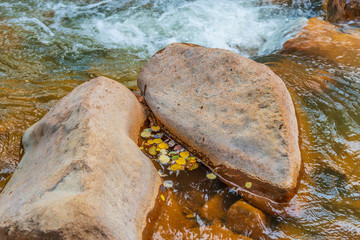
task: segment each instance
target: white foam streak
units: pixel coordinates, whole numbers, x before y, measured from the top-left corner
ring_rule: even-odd
[[[294,36],[307,20],[305,18],[288,16],[281,11],[279,6],[269,5],[259,5],[257,0],[199,0],[187,1],[183,0],[169,1],[144,0],[140,1],[123,1],[107,0],[91,4],[78,4],[64,1],[54,3],[50,1],[45,4],[44,11],[53,11],[54,14],[51,25],[47,26],[37,18],[29,18],[25,17],[18,19],[21,21],[34,23],[50,36],[59,36],[53,41],[64,41],[73,47],[83,46],[87,49],[97,46],[107,49],[119,48],[124,49],[133,49],[138,54],[145,56],[151,55],[171,42],[189,42],[209,47],[224,48],[249,56],[268,54],[281,48],[283,43],[288,39]],[[43,36],[42,41],[49,41],[48,36]],[[29,28],[29,24],[23,24],[23,28]]]

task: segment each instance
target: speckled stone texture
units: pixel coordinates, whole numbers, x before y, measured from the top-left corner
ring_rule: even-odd
[[[227,50],[207,48],[191,44],[173,43],[154,55],[142,69],[138,77],[138,86],[145,97],[147,103],[158,120],[171,134],[183,142],[189,150],[202,156],[205,163],[210,167],[229,185],[238,187],[240,192],[247,192],[279,202],[288,201],[295,193],[301,165],[301,158],[298,141],[298,127],[294,107],[289,93],[283,81],[266,66]],[[245,188],[245,182],[252,182],[251,188]]]

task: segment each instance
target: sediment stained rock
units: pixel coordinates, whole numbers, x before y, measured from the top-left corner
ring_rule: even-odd
[[[323,4],[326,11],[326,20],[332,23],[336,23],[341,22],[353,20],[360,20],[360,1],[358,0],[324,0]]]
[[[38,122],[28,129],[23,136],[23,143],[25,154],[13,176],[0,196],[0,239],[142,239],[142,234],[146,224],[146,215],[153,209],[158,193],[161,180],[151,162],[139,149],[137,145],[139,131],[146,118],[142,107],[133,94],[124,86],[110,79],[101,77],[78,86]]]
[[[143,68],[138,77],[138,86],[145,97],[147,103],[158,120],[167,130],[193,152],[203,157],[205,164],[210,167],[229,185],[238,187],[242,192],[253,193],[278,202],[288,201],[294,194],[299,175],[301,160],[298,142],[298,127],[293,104],[290,96],[282,80],[277,76],[266,66],[229,51],[220,49],[212,49],[190,44],[175,43],[156,53]],[[251,182],[251,187],[246,187],[246,182]]]
[[[288,53],[295,53],[313,56],[320,57],[335,63],[345,65],[357,67],[360,65],[360,34],[355,31],[344,32],[339,30],[338,27],[319,18],[311,18],[303,29],[294,38],[287,41],[283,46],[283,52]]]

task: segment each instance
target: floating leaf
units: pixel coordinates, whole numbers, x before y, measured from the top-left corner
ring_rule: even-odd
[[[167,150],[165,149],[161,149],[160,152],[161,154],[165,154],[166,155],[167,154]]]
[[[163,184],[166,188],[172,188],[173,186],[173,181],[171,180],[165,180]]]
[[[252,187],[252,183],[250,182],[246,182],[245,185],[246,188],[251,188]]]
[[[153,139],[154,143],[158,144],[162,143],[162,139],[154,139],[154,141]]]
[[[173,140],[169,141],[168,145],[171,147],[174,147],[176,143],[174,142],[176,141]]]
[[[174,157],[173,155],[171,159],[174,160],[178,159],[179,157],[179,155],[175,155]]]
[[[167,177],[168,175],[163,173],[160,169],[158,172],[158,173],[160,176],[161,177]]]
[[[196,163],[196,159],[189,159],[189,162],[192,163]]]
[[[177,151],[182,149],[182,146],[181,145],[177,145],[174,147],[174,151]]]
[[[154,155],[158,154],[157,153],[156,150],[156,146],[153,146],[149,148],[149,154]]]
[[[147,131],[144,130],[141,134],[142,139],[143,138],[147,138],[151,137],[151,132]]]
[[[196,162],[195,163],[191,163],[188,167],[189,170],[191,171],[198,168],[199,166]]]
[[[157,132],[161,129],[160,128],[159,126],[152,126],[151,129],[152,131]]]
[[[160,148],[156,148],[156,151],[160,151],[161,149]]]
[[[187,214],[189,215],[185,215],[187,216],[185,217],[191,219],[189,218],[194,218],[196,217],[192,214]]]
[[[165,199],[164,195],[161,194],[161,197],[162,201],[165,201]]]
[[[168,147],[169,149],[168,144],[164,143],[160,143],[159,146],[159,148],[164,149],[168,149]]]
[[[187,151],[183,151],[185,152],[181,152],[180,155],[182,158],[187,159],[185,158],[189,157],[189,152]]]
[[[139,147],[140,150],[143,150],[145,148],[143,147]]]
[[[161,156],[160,154],[159,160],[161,164],[168,164],[170,160],[170,157],[166,155],[162,154]]]
[[[150,144],[154,144],[154,141],[152,140],[148,140],[147,143]]]
[[[184,158],[180,157],[178,158],[174,161],[177,161],[175,162],[181,165],[185,165],[186,164],[186,160]]]
[[[178,153],[176,151],[172,151],[168,154],[170,155],[174,155]]]
[[[159,134],[155,134],[154,137],[154,138],[159,139],[163,137],[165,135],[162,133],[157,133]]]
[[[192,214],[194,212],[187,207],[184,207],[182,210],[183,213],[187,215],[190,214]]]
[[[169,168],[173,171],[175,171],[181,169],[181,165],[180,165],[176,163],[174,164]]]
[[[213,173],[208,173],[206,176],[207,178],[212,180],[215,179],[216,179],[216,175]]]

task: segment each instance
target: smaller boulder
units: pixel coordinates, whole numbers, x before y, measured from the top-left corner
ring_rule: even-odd
[[[283,52],[288,53],[297,53],[312,56],[320,57],[337,64],[342,64],[350,66],[360,66],[360,34],[353,31],[346,33],[338,30],[336,26],[319,18],[311,18],[306,25],[295,38],[291,39],[284,43],[283,48]]]
[[[202,207],[199,212],[199,215],[209,221],[213,221],[217,219],[224,219],[225,217],[225,215],[224,198],[222,194],[218,194],[216,195],[205,203]]]
[[[226,214],[226,226],[235,232],[252,238],[257,239],[264,235],[263,233],[267,224],[266,217],[263,212],[247,203],[241,200],[233,204],[228,210]]]

